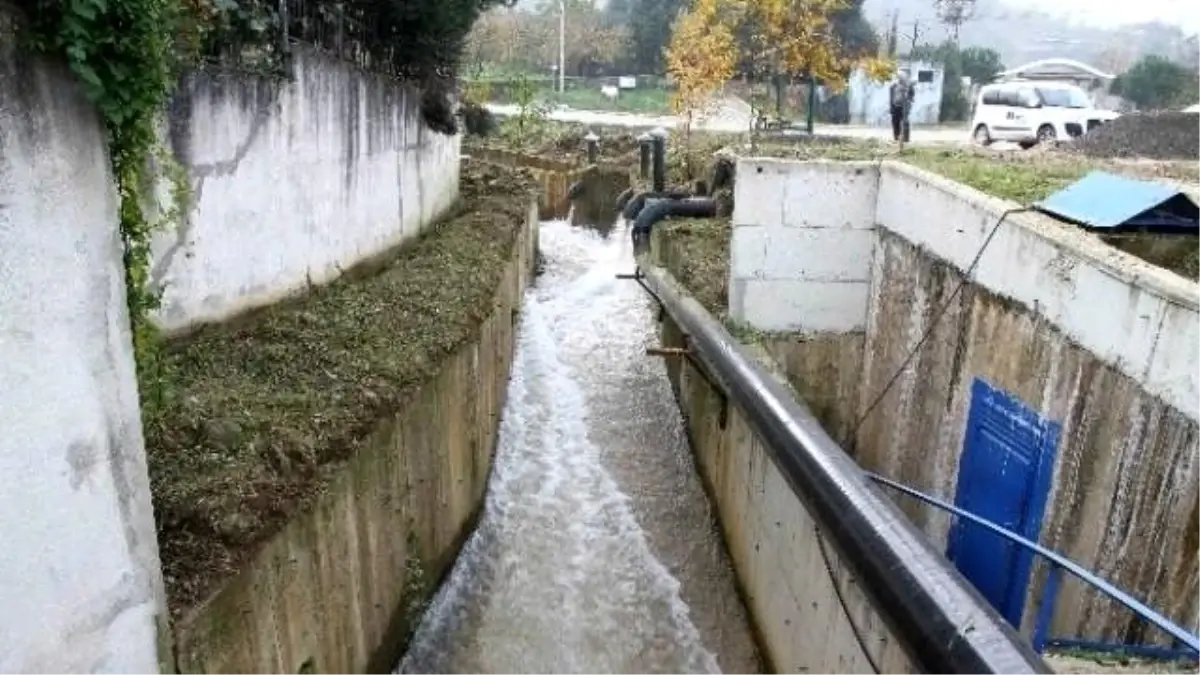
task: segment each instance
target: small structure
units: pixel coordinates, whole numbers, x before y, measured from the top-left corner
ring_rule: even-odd
[[[1102,171],[1093,171],[1078,181],[1051,195],[1036,205],[1039,210],[1087,229],[1107,234],[1131,230],[1138,230],[1177,234],[1196,235],[1200,227],[1200,208],[1184,193],[1166,184],[1127,178]]]
[[[1048,58],[1030,62],[1018,67],[1001,72],[996,77],[997,81],[1021,79],[1020,80],[1068,82],[1083,88],[1097,103],[1102,98],[1115,78],[1114,74],[1108,73],[1080,61],[1063,58]]]
[[[939,122],[944,80],[944,69],[940,64],[924,61],[903,61],[898,64],[898,71],[907,72],[914,87],[914,98],[908,121],[913,125],[935,124]],[[862,68],[856,68],[849,79],[846,93],[848,100],[851,123],[875,126],[890,127],[890,116],[889,89],[895,79],[882,83],[871,80]]]

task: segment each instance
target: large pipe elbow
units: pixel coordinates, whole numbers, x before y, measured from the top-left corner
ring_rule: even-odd
[[[689,192],[678,190],[667,190],[663,192],[642,192],[632,197],[625,205],[622,211],[622,216],[627,220],[633,221],[638,217],[647,202],[648,199],[667,199],[678,200],[685,199],[691,196]]]
[[[634,195],[634,188],[631,186],[620,193],[617,198],[615,211],[619,213],[623,212],[625,207]]]
[[[705,218],[715,216],[717,208],[715,199],[707,197],[693,197],[684,199],[650,199],[635,219],[631,232],[635,244],[642,244],[647,241],[654,225],[658,222],[669,217]]]

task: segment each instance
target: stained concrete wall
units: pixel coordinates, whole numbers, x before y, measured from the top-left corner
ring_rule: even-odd
[[[357,262],[388,249],[415,235],[449,208],[457,196],[459,136],[445,136],[429,130],[420,119],[420,93],[409,86],[297,46],[290,79],[201,71],[186,78],[169,111],[169,138],[175,154],[188,171],[194,201],[183,222],[155,237],[152,281],[165,289],[158,321],[169,332],[225,318],[255,306],[269,304],[310,285],[328,282]]]
[[[0,542],[0,672],[157,672],[156,621],[166,614],[139,414],[117,215],[117,202],[100,122],[65,68],[14,54],[12,42],[0,40],[0,425],[0,475]]]
[[[743,411],[731,403],[725,411],[723,397],[686,359],[668,361],[668,371],[686,420],[696,462],[714,506],[767,666],[766,672],[799,673],[920,672],[874,608],[835,548],[826,541],[823,556],[816,524],[749,426]],[[662,325],[663,346],[684,348],[684,339],[668,317]],[[758,354],[769,367],[771,359],[761,350]],[[775,369],[774,375],[782,381],[784,374]]]
[[[804,323],[804,301],[743,298],[742,307],[763,303],[776,308],[762,316],[793,312],[791,334],[766,341],[813,407],[835,438],[850,438],[856,421],[892,378],[926,331],[932,330],[923,347],[864,423],[852,451],[863,466],[935,495],[953,500],[972,381],[977,377],[1014,394],[1040,414],[1063,424],[1041,540],[1193,628],[1197,625],[1197,491],[1198,344],[1200,332],[1196,284],[1108,246],[1077,229],[1031,214],[1011,214],[1001,224],[972,276],[939,321],[934,313],[950,298],[989,233],[1006,210],[1016,206],[905,165],[884,162],[877,179],[868,277],[871,290],[862,304],[842,307],[841,316],[865,317],[863,332],[849,318],[841,335]],[[859,213],[871,203],[870,188],[851,189],[847,173],[861,168],[747,159],[739,163],[734,243],[748,226],[796,227],[782,213],[808,206],[810,213]],[[1068,581],[1057,605],[1054,635],[1124,639],[1132,614]],[[938,544],[944,544],[950,523],[945,515],[901,501],[910,514]],[[823,243],[810,237],[805,253],[774,252],[788,260],[840,259],[845,242],[834,237]],[[735,255],[730,272],[748,279],[769,271],[778,279],[789,272],[760,262],[761,271]],[[761,283],[746,292],[801,295],[813,286]],[[1026,629],[1037,609],[1043,573],[1037,572],[1026,607]],[[756,328],[777,328],[779,323],[755,324],[755,314],[742,314]]]
[[[1002,224],[966,288],[935,327],[931,338],[862,429],[857,456],[864,465],[943,497],[954,495],[972,381],[977,377],[1014,394],[1040,414],[1063,425],[1040,542],[1063,553],[1194,630],[1197,626],[1198,550],[1196,535],[1200,486],[1197,431],[1200,324],[1196,284],[1109,247],[1080,231],[1032,214],[1016,214]],[[881,235],[873,260],[873,291],[863,369],[862,403],[875,396],[931,322],[933,309],[947,301],[993,225],[1011,205],[908,166],[884,165],[877,214]],[[1131,612],[1068,581],[1057,605],[1054,635],[1124,639],[1133,621]],[[914,515],[936,541],[944,542],[950,525],[944,515],[912,510]],[[1023,621],[1028,629],[1038,606],[1043,574],[1039,572],[1032,585]],[[1144,639],[1161,638],[1150,629]]]
[[[531,204],[530,214],[496,294],[495,308],[481,325],[479,337],[456,352],[392,419],[385,421],[334,479],[315,506],[267,542],[251,563],[203,605],[191,612],[176,625],[180,668],[184,672],[389,672],[399,658],[409,631],[420,618],[421,604],[451,564],[482,503],[515,345],[515,325],[523,291],[530,280],[536,247],[537,209]]]

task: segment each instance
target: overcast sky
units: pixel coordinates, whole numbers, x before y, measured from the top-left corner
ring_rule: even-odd
[[[1187,32],[1200,32],[1200,3],[1192,0],[1005,0],[1005,4],[1017,9],[1034,9],[1067,16],[1077,22],[1108,28],[1126,24],[1157,20],[1179,25]]]

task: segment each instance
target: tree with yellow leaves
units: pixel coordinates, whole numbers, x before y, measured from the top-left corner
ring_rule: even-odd
[[[847,0],[692,0],[692,4],[676,23],[667,55],[668,70],[676,81],[675,109],[684,115],[688,134],[695,114],[739,69],[757,82],[782,74],[803,74],[812,82],[820,82],[833,91],[842,91],[852,68],[862,67],[870,79],[884,83],[895,73],[895,64],[890,60],[868,55],[845,56],[833,22],[836,15],[848,7]]]
[[[729,17],[723,16],[722,0],[692,0],[691,6],[679,16],[673,28],[672,37],[665,54],[668,72],[674,80],[676,89],[672,101],[673,109],[685,119],[685,133],[690,147],[691,124],[712,98],[734,75],[737,51]]]

